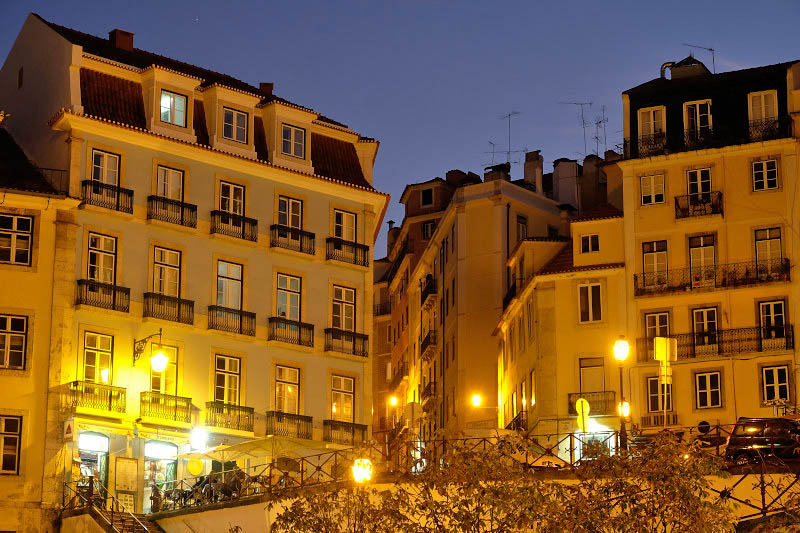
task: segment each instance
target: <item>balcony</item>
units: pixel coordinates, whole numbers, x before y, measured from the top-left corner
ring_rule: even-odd
[[[193,301],[151,292],[144,292],[143,317],[149,317],[192,325],[194,322],[194,303]]]
[[[206,425],[213,427],[248,432],[253,432],[254,408],[230,404],[219,401],[206,402]]]
[[[672,269],[659,272],[651,272],[640,274],[634,274],[634,292],[636,296],[654,295],[703,289],[734,288],[774,282],[788,282],[790,278],[790,263],[787,258],[747,262],[678,269]]]
[[[374,308],[373,312],[374,316],[380,316],[387,315],[391,313],[391,302],[387,301],[386,302],[382,302],[374,304]]]
[[[523,410],[516,414],[512,420],[506,425],[505,429],[509,430],[518,431],[527,431],[527,416],[526,411]]]
[[[429,310],[436,304],[437,286],[436,278],[429,276],[426,279],[421,292],[421,307],[426,310]]]
[[[749,136],[751,141],[756,142],[784,138],[792,136],[792,126],[790,116],[770,119],[752,120],[749,123]]]
[[[268,340],[272,340],[309,347],[313,347],[314,343],[314,325],[288,319],[281,317],[270,317],[268,320]]]
[[[130,296],[130,289],[110,284],[93,281],[93,280],[82,279],[77,281],[78,287],[78,291],[76,305],[87,305],[115,311],[125,312],[129,312]]]
[[[395,369],[393,366],[392,379],[390,385],[390,390],[395,391],[402,381],[408,377],[408,367],[406,362],[402,361]]]
[[[253,242],[257,242],[258,238],[258,221],[254,219],[230,213],[223,211],[215,210],[211,212],[211,224],[210,233],[224,235]]]
[[[711,191],[711,192],[677,196],[675,198],[675,218],[677,219],[718,214],[723,215],[722,192],[718,191]]]
[[[369,353],[369,336],[367,335],[339,329],[335,328],[325,328],[325,350],[363,357],[368,357]]]
[[[665,422],[665,414],[653,414],[641,417],[640,424],[643,428],[659,427],[670,426],[674,426],[678,425],[678,417],[676,413],[666,412],[666,425]]]
[[[422,358],[427,361],[431,358],[435,351],[437,345],[436,330],[429,330],[423,339],[421,339],[420,346],[420,354]]]
[[[255,330],[256,314],[238,309],[233,309],[215,305],[208,306],[208,328],[211,329],[251,336],[255,336]]]
[[[369,246],[335,237],[330,237],[326,239],[326,259],[349,263],[356,265],[367,267],[369,266]]]
[[[578,399],[583,398],[588,401],[590,408],[590,416],[605,416],[617,414],[617,406],[615,400],[615,391],[600,391],[596,392],[568,393],[568,414],[575,417],[577,414],[575,406]]]
[[[315,234],[295,228],[277,224],[270,226],[270,246],[299,252],[311,255],[315,255]]]
[[[514,299],[517,293],[518,288],[518,284],[519,284],[517,280],[513,280],[506,293],[504,296],[502,304],[503,306],[503,310],[505,310],[513,299]]]
[[[436,382],[430,381],[425,387],[422,392],[420,396],[420,400],[423,406],[423,412],[429,412],[432,408],[432,402],[436,397]]]
[[[668,336],[677,340],[677,360],[683,360],[692,359],[700,357],[726,357],[757,353],[777,351],[787,351],[793,349],[793,327],[789,325],[781,326],[755,327],[717,330],[697,333],[687,333]],[[653,361],[653,338],[637,338],[637,353],[639,362],[646,362]]]
[[[192,404],[191,398],[186,397],[182,397],[150,391],[142,391],[140,397],[140,416],[150,418],[187,424],[191,424]]]
[[[366,442],[367,438],[367,426],[365,425],[333,420],[323,420],[323,441],[354,446]]]
[[[197,228],[197,206],[157,195],[150,195],[148,198],[148,211],[147,218],[166,222],[186,227],[193,228]]]
[[[133,191],[114,185],[107,184],[93,180],[84,180],[82,183],[82,201],[87,204],[130,214],[133,214]]]
[[[83,408],[98,411],[103,411],[119,413],[125,413],[126,409],[126,389],[122,387],[117,387],[109,385],[85,381],[74,381],[69,384],[69,404],[74,408]]]
[[[307,439],[312,439],[312,417],[296,414],[287,413],[278,411],[266,411],[266,434],[269,435]]]
[[[394,277],[397,273],[399,268],[410,249],[410,244],[412,248],[414,246],[410,243],[408,238],[406,238],[401,245],[389,270],[387,274],[387,279],[390,285]]]

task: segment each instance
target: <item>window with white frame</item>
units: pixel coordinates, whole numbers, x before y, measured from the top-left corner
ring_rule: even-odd
[[[181,262],[181,253],[180,251],[159,247],[154,247],[153,282],[153,292],[172,297],[180,297],[180,286],[181,278],[180,274]]]
[[[422,223],[422,239],[426,240],[430,239],[434,232],[435,231],[436,223],[435,221],[426,221]]]
[[[770,340],[777,339],[782,340],[786,337],[785,316],[785,304],[783,300],[759,302],[759,308],[762,344],[764,343],[763,349],[775,347],[785,347],[782,342],[774,343],[778,346],[770,346]]]
[[[241,374],[241,362],[239,358],[220,354],[216,354],[215,361],[215,374],[214,401],[235,405],[239,405]]]
[[[356,214],[351,212],[335,209],[334,212],[334,236],[343,240],[351,242],[356,242]]]
[[[601,321],[602,319],[601,285],[598,283],[579,285],[579,322],[584,323]]]
[[[235,215],[244,215],[244,207],[245,189],[243,186],[221,181],[220,184],[220,205],[219,209],[224,212]]]
[[[700,137],[710,132],[712,127],[711,100],[703,100],[699,101],[688,102],[684,104],[684,123],[687,134],[695,138]]]
[[[660,175],[641,176],[640,181],[641,205],[648,205],[664,203],[665,201],[664,186],[664,176],[659,174]]]
[[[781,228],[777,227],[761,229],[755,231],[755,242],[757,266],[759,276],[766,276],[775,273],[781,272],[783,268],[782,259]]]
[[[695,378],[696,402],[696,408],[701,409],[721,407],[721,386],[720,371],[696,373]]]
[[[776,366],[770,366],[762,367],[762,399],[763,403],[781,401],[790,401],[789,386],[789,371],[787,365],[778,365]]]
[[[715,252],[715,238],[713,234],[694,236],[689,238],[690,265],[691,271],[691,280],[693,288],[707,286],[713,286],[716,281]]]
[[[713,346],[717,344],[717,308],[700,308],[692,310],[694,335],[694,344],[696,350],[708,346]]]
[[[242,143],[247,143],[248,139],[247,135],[248,131],[248,114],[231,108],[223,107],[223,138]]]
[[[92,152],[92,168],[91,179],[108,185],[118,186],[119,182],[119,167],[120,159],[119,155],[114,154],[95,149]]]
[[[281,412],[293,414],[299,414],[299,399],[300,395],[299,387],[300,383],[299,379],[300,369],[281,365],[277,365],[275,383],[276,399],[275,410]]]
[[[639,121],[639,132],[641,137],[662,134],[665,132],[665,109],[662,105],[658,107],[655,107],[640,109],[638,113]]]
[[[659,384],[659,377],[649,377],[647,380],[648,406],[648,412],[655,413],[666,411],[672,411],[672,384],[668,383]]]
[[[0,214],[0,263],[19,265],[30,265],[31,261],[31,256],[33,225],[33,217],[19,216],[7,214]]]
[[[183,201],[183,189],[184,173],[179,170],[159,165],[157,168],[156,195],[160,197],[178,201]]]
[[[592,235],[587,235],[581,236],[581,253],[586,253],[595,252],[599,251],[599,237],[596,233]]]
[[[150,378],[150,391],[167,395],[177,395],[177,370],[178,348],[174,346],[160,345],[152,342],[151,347],[151,356],[161,352],[168,357],[168,362],[166,368],[161,372],[155,372],[151,367]]]
[[[774,89],[767,91],[756,92],[748,94],[749,110],[749,116],[751,121],[773,120],[777,118],[777,93]]]
[[[753,191],[760,191],[778,188],[778,173],[777,160],[771,158],[770,160],[754,161],[752,165]]]
[[[656,286],[666,284],[668,267],[667,264],[667,240],[651,241],[642,243],[643,259],[643,282],[645,286]]]
[[[110,384],[112,380],[112,360],[113,340],[112,336],[91,332],[85,332],[84,339],[83,378],[85,381],[95,383]]]
[[[277,316],[290,320],[296,321],[300,321],[301,291],[301,278],[279,273],[277,275]]]
[[[242,290],[243,266],[238,264],[219,260],[218,262],[217,283],[217,292],[216,305],[232,309],[241,309],[242,301]]]
[[[517,219],[517,242],[521,241],[527,238],[528,232],[528,221],[527,217],[518,214]]]
[[[14,475],[19,474],[22,427],[22,417],[18,416],[0,416],[0,453],[2,456],[0,459],[0,474],[9,475]]]
[[[331,418],[334,420],[353,423],[354,419],[354,378],[345,376],[333,375],[331,383]]]
[[[434,192],[432,188],[428,188],[421,191],[421,206],[424,207],[433,205],[433,192]]]
[[[669,313],[664,312],[645,313],[645,331],[647,339],[652,339],[656,337],[665,337],[669,336]]]
[[[0,315],[0,368],[11,369],[24,369],[26,361],[27,325],[28,325],[27,318],[22,316],[6,315]]]
[[[166,122],[177,126],[186,127],[186,104],[187,100],[186,96],[166,90],[162,89],[161,93],[160,110],[160,117],[162,122]]]
[[[87,276],[89,280],[109,284],[115,284],[116,259],[117,255],[116,238],[96,233],[90,233],[88,239],[88,245]]]
[[[691,196],[695,197],[704,194],[711,193],[711,172],[709,168],[705,168],[703,169],[693,169],[687,171],[687,193]]]
[[[291,125],[283,124],[282,127],[282,153],[288,155],[302,159],[305,157],[305,130]]]
[[[340,330],[355,331],[355,289],[335,285],[333,289],[332,314],[332,327]]]

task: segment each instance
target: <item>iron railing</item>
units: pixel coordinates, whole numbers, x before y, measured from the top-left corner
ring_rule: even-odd
[[[62,510],[84,510],[95,519],[103,531],[110,531],[116,533],[146,533],[158,531],[162,528],[152,524],[145,516],[132,514],[133,509],[127,509],[116,497],[109,493],[108,489],[97,479],[93,476],[79,478],[73,482],[64,482],[64,491],[62,497]]]
[[[749,121],[749,139],[754,142],[770,140],[792,136],[790,117],[779,117],[781,118],[762,119]]]
[[[420,400],[423,405],[423,410],[426,412],[430,410],[430,401],[436,398],[436,381],[430,381],[423,389],[420,395]]]
[[[671,335],[667,336],[677,340],[677,360],[691,359],[699,357],[733,356],[754,353],[789,350],[793,349],[793,327],[789,325],[775,326],[723,329],[693,333]],[[645,362],[652,361],[654,354],[654,338],[642,337],[637,339],[637,352],[639,362]]]
[[[268,322],[268,340],[274,340],[304,346],[313,347],[314,343],[314,325],[280,317],[269,317]]]
[[[101,207],[126,213],[133,213],[133,191],[119,186],[107,184],[94,180],[84,180],[82,183],[82,201],[87,204]]]
[[[374,304],[374,308],[373,312],[374,316],[379,316],[386,315],[391,313],[391,304],[390,300],[385,302],[382,302]]]
[[[208,308],[208,328],[211,329],[251,336],[255,336],[256,315],[255,313],[237,309],[228,308],[216,305],[210,305]]]
[[[369,336],[364,334],[354,332],[335,328],[325,328],[325,350],[365,357],[369,355]]]
[[[684,195],[675,197],[675,217],[676,219],[717,214],[723,214],[722,191],[709,191],[711,192]]]
[[[126,287],[122,287],[111,284],[103,283],[91,280],[82,279],[77,281],[78,289],[76,304],[81,305],[88,305],[105,309],[124,312],[129,312],[130,298],[130,289]]]
[[[330,260],[335,260],[365,267],[369,266],[369,246],[335,237],[330,237],[326,239],[326,258]]]
[[[307,439],[312,439],[312,417],[278,411],[266,411],[266,434]]]
[[[425,336],[425,337],[421,339],[420,346],[420,354],[423,359],[427,360],[431,357],[434,352],[437,345],[437,339],[435,330],[429,330]]]
[[[192,325],[194,322],[194,303],[193,301],[151,292],[144,292],[143,317],[149,317],[172,321]]]
[[[72,407],[81,407],[113,412],[124,413],[126,410],[126,389],[123,387],[117,387],[109,385],[80,380],[69,383],[69,402]]]
[[[283,225],[275,224],[270,226],[270,246],[287,249],[312,255],[315,255],[315,234],[304,230]]]
[[[577,415],[576,407],[576,403],[579,398],[584,398],[589,402],[590,408],[590,416],[603,416],[616,414],[617,408],[615,400],[615,391],[599,391],[593,392],[568,393],[568,412],[570,416]]]
[[[787,258],[714,265],[634,274],[634,287],[636,296],[688,291],[698,289],[721,288],[734,288],[772,282],[785,281],[790,281],[790,263]]]
[[[187,423],[191,423],[192,407],[192,402],[191,398],[165,394],[153,391],[142,391],[140,395],[140,416]]]
[[[506,425],[505,429],[509,430],[520,431],[527,431],[527,414],[524,409],[516,414],[510,422]]]
[[[323,420],[323,441],[349,445],[357,445],[367,442],[367,426],[365,425],[334,420]]]
[[[257,242],[258,238],[258,221],[254,219],[218,210],[211,211],[211,224],[210,233],[224,235],[249,241]]]
[[[426,279],[422,288],[421,295],[421,306],[426,309],[429,309],[433,304],[438,289],[437,285],[436,278],[431,276]]]
[[[392,391],[396,390],[399,385],[408,375],[408,367],[406,361],[401,361],[399,365],[395,368],[393,365],[392,379],[391,382],[390,387]]]
[[[192,204],[156,195],[150,195],[148,198],[148,219],[158,220],[174,224],[192,228],[197,228],[197,206]]]
[[[641,427],[651,427],[672,426],[678,425],[678,415],[675,413],[667,412],[666,415],[662,413],[660,414],[653,414],[642,416],[640,419],[640,423]],[[665,415],[666,417],[666,425],[665,422]]]
[[[230,404],[219,401],[206,402],[206,425],[214,427],[251,432],[253,431],[254,415],[254,408]]]

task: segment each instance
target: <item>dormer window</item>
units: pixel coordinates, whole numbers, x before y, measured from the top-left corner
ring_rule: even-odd
[[[223,138],[246,144],[247,142],[248,114],[231,108],[223,107]]]
[[[424,207],[433,205],[433,188],[428,188],[430,189],[425,189],[421,191],[421,206]]]
[[[685,129],[688,136],[696,138],[704,136],[711,132],[712,127],[711,104],[711,100],[704,100],[700,101],[688,102],[684,104],[684,117]]]
[[[305,131],[306,130],[285,124],[282,124],[282,152],[283,154],[303,159],[305,158],[304,150],[305,146]]]
[[[161,91],[160,115],[161,121],[181,127],[186,127],[186,96],[165,90]]]

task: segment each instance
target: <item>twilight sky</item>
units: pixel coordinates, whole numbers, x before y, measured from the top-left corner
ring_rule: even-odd
[[[586,108],[588,152],[595,151],[595,123],[605,105],[607,148],[621,143],[621,91],[658,76],[661,63],[689,55],[683,42],[715,48],[717,72],[775,63],[800,58],[795,30],[800,22],[800,3],[787,0],[756,4],[737,0],[722,2],[561,1],[539,2],[311,1],[294,2],[181,0],[91,1],[0,0],[0,58],[5,58],[28,12],[35,11],[48,20],[103,37],[115,26],[135,32],[135,46],[235,76],[256,85],[263,80],[275,82],[275,93],[340,121],[381,142],[374,174],[374,186],[393,195],[386,219],[403,220],[399,198],[405,184],[436,177],[454,168],[478,172],[492,161],[490,140],[500,152],[507,149],[507,122],[498,118],[514,110],[522,113],[512,119],[512,150],[542,149],[546,168],[558,157],[583,158],[584,146],[579,107],[558,102],[594,102]],[[385,256],[385,223],[374,255]],[[710,53],[697,49],[694,55],[711,67]],[[514,164],[511,175],[521,178],[521,165]],[[494,162],[506,161],[505,153],[497,153]],[[519,161],[521,154],[512,154],[512,161]]]

